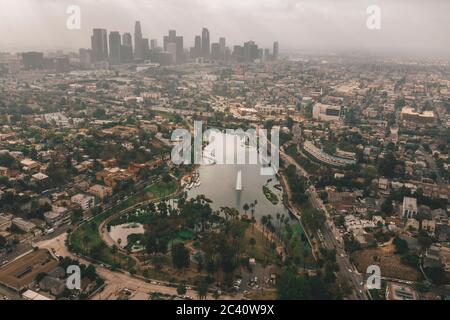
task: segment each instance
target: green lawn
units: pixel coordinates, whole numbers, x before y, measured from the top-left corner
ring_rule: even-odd
[[[278,196],[271,191],[270,188],[264,185],[262,188],[263,188],[263,192],[265,196],[273,205],[277,205],[279,202]]]
[[[294,259],[299,267],[305,267],[309,269],[316,269],[317,265],[315,260],[312,254],[311,248],[306,238],[305,232],[299,223],[296,223],[291,226],[292,230],[292,237],[289,245],[293,251],[292,255],[296,258]]]
[[[150,198],[155,198],[164,197],[173,193],[177,191],[178,187],[178,182],[173,180],[167,183],[161,182],[160,182],[149,187],[145,189],[145,191]]]

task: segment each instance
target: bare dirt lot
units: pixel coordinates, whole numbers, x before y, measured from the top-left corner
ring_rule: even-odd
[[[58,262],[54,260],[46,250],[38,250],[28,254],[9,264],[1,268],[0,269],[0,283],[8,287],[18,291],[26,287],[34,281],[37,274],[44,272],[48,272],[58,266]]]
[[[369,265],[378,265],[380,268],[382,277],[385,277],[399,279],[410,281],[416,281],[420,279],[420,273],[412,267],[402,264],[400,260],[400,255],[396,254],[394,246],[391,244],[381,248],[371,249],[367,249],[355,252],[352,256],[356,267],[360,273],[365,273]]]

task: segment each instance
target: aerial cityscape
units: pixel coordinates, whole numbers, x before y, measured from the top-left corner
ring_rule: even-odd
[[[415,3],[410,8],[427,14],[422,23],[436,22],[436,32],[415,43],[406,32],[403,40],[384,40],[394,21],[384,18],[384,3],[362,5],[360,29],[351,26],[335,39],[343,45],[335,48],[309,44],[305,34],[285,33],[281,21],[290,27],[292,14],[301,8],[308,17],[308,0],[248,2],[248,6],[211,6],[212,17],[200,22],[177,0],[169,8],[187,27],[169,27],[174,18],[157,17],[160,0],[148,5],[154,15],[148,16],[137,0],[133,11],[117,6],[119,25],[101,17],[112,12],[90,10],[86,22],[83,11],[96,1],[82,0],[61,4],[62,25],[46,26],[55,43],[42,40],[40,30],[29,22],[27,40],[14,35],[13,18],[0,20],[0,100],[0,300],[179,300],[239,300],[258,301],[295,300],[446,300],[450,298],[450,64],[449,36],[450,22],[439,20],[448,4],[434,0],[427,5]],[[262,14],[267,8],[275,17],[266,26],[237,24],[238,12]],[[355,36],[370,32],[370,44],[351,44],[350,28]],[[20,4],[5,0],[12,13],[39,1],[25,0]],[[229,25],[216,21],[215,10],[223,10],[223,20],[232,19]],[[318,0],[318,8],[329,6],[329,0]],[[354,12],[345,6],[349,22]],[[332,44],[323,33],[323,41]]]

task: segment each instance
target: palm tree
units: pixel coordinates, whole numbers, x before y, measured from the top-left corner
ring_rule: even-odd
[[[251,217],[252,229],[252,233],[254,233],[254,229],[255,217],[254,218],[255,212],[255,205],[256,207],[255,203],[251,203],[250,205],[251,211]],[[256,203],[256,200],[255,201]]]
[[[273,226],[272,223],[273,217],[272,215],[268,215],[267,220],[268,218],[268,224],[267,222],[268,226],[269,231],[270,229],[270,227]]]
[[[206,299],[208,291],[208,284],[204,279],[200,281],[199,282],[196,289],[199,300],[203,300]]]
[[[113,245],[111,249],[111,253],[113,254],[114,262],[115,264],[116,262],[116,256],[118,249],[116,245]]]
[[[243,209],[245,212],[246,215],[248,210],[249,210],[249,206],[246,202],[243,206]]]
[[[277,228],[277,232],[280,226],[280,220],[281,216],[280,213],[276,213],[276,219],[278,224]]]
[[[254,252],[256,243],[256,239],[252,237],[252,238],[249,239],[249,244],[251,245],[252,249],[253,253]]]
[[[263,229],[263,235],[264,237],[265,229],[266,225],[267,227],[268,219],[266,215],[265,215],[261,217],[261,222]]]

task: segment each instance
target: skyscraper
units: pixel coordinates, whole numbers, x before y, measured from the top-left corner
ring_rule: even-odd
[[[263,60],[268,60],[270,56],[270,49],[266,48],[264,51],[264,56]]]
[[[92,54],[94,63],[95,62],[103,61],[107,60],[108,56],[108,47],[107,34],[107,30],[103,29],[101,29],[95,28],[97,29],[93,29],[93,35],[91,36]]]
[[[174,61],[178,63],[183,61],[184,47],[184,40],[182,36],[177,36],[176,31],[177,30],[169,30],[169,34],[168,36],[164,36],[163,40],[164,44],[163,42],[164,51],[168,52],[169,50],[169,44],[174,43],[176,47],[172,46],[171,45],[171,49],[172,51],[175,47],[176,49],[176,54],[174,58]]]
[[[203,28],[202,33],[202,56],[206,58],[210,56],[210,34],[208,29],[207,28]]]
[[[195,39],[195,44],[193,52],[193,54],[192,58],[198,58],[202,56],[202,40],[201,36],[196,36]]]
[[[157,49],[158,45],[158,43],[157,39],[151,39],[150,44],[151,50],[153,50]]]
[[[220,60],[221,58],[220,44],[218,43],[212,43],[211,48],[211,55],[212,59],[216,60]]]
[[[220,37],[219,40],[220,49],[221,53],[224,53],[225,52],[226,44],[226,38],[224,37]]]
[[[133,59],[133,54],[132,35],[129,33],[125,33],[122,37],[122,43],[120,56],[121,58],[121,62],[131,62]]]
[[[112,64],[116,64],[120,63],[121,59],[121,45],[122,47],[121,40],[121,36],[119,32],[110,32],[109,37],[109,60]]]
[[[167,45],[167,50],[164,50],[170,53],[172,57],[172,61],[173,63],[177,63],[177,46],[176,42],[169,42]]]
[[[139,21],[136,21],[135,26],[135,30],[134,39],[135,43],[134,58],[140,60],[144,59],[143,40],[141,25]]]
[[[150,50],[149,39],[147,38],[143,38],[142,42],[143,58],[143,59],[147,59],[147,58],[149,55]]]
[[[278,59],[279,51],[279,44],[278,42],[274,42],[273,47],[273,59],[276,60]]]
[[[249,41],[244,43],[244,61],[247,62],[252,62],[256,59],[258,58],[258,47],[255,43],[254,41]]]
[[[235,45],[233,49],[232,56],[234,61],[238,62],[242,62],[244,59],[244,48],[242,46],[236,45]]]
[[[131,47],[133,46],[132,41],[132,35],[129,33],[124,33],[122,37],[122,43],[124,46]]]

